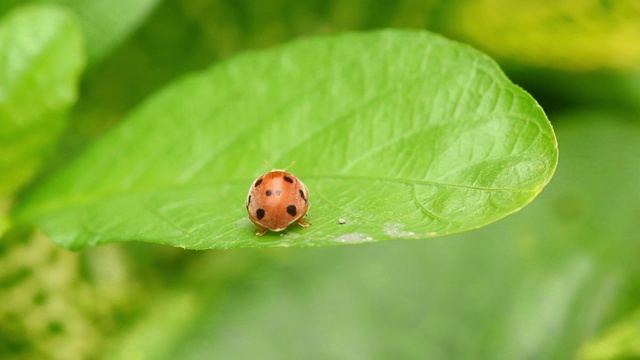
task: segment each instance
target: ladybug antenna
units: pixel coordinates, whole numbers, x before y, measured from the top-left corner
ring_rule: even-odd
[[[275,167],[269,163],[266,159],[263,159],[264,163],[269,166],[272,170],[276,168]],[[283,169],[285,171],[289,169],[289,168],[295,164],[295,161],[292,161],[287,167]]]
[[[288,170],[289,168],[295,164],[295,160],[294,160],[283,170]]]
[[[263,162],[272,169],[274,169],[274,167],[265,159],[263,159]]]

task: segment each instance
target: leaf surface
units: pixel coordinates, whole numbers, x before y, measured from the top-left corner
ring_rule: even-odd
[[[139,0],[135,1],[123,0],[43,0],[39,3],[63,7],[74,13],[86,40],[86,48],[88,63],[92,65],[103,58],[107,54],[140,25],[159,2],[158,0]],[[3,0],[0,6],[0,14],[16,7],[25,2],[24,0]]]
[[[102,58],[140,25],[157,4],[159,0],[139,0],[135,1],[123,0],[93,0],[89,1],[79,0],[48,0],[54,3],[67,6],[76,13],[87,40],[88,61],[92,64]]]
[[[80,29],[72,17],[60,9],[48,6],[27,6],[12,12],[0,22],[0,171],[0,198],[9,197],[19,188],[30,181],[40,166],[47,152],[51,150],[66,123],[65,112],[76,101],[78,80],[84,64],[84,54]]]
[[[555,136],[541,108],[529,95],[510,82],[493,61],[473,49],[422,31],[383,31],[307,39],[268,51],[246,54],[178,81],[148,101],[75,162],[34,192],[23,204],[19,216],[33,219],[58,243],[71,249],[114,241],[143,240],[194,249],[287,246],[313,246],[441,236],[480,227],[504,217],[529,203],[551,178],[558,158]],[[265,159],[279,168],[296,161],[292,171],[310,188],[310,228],[291,227],[284,233],[256,237],[244,207],[247,191],[255,178],[269,169],[262,164]]]

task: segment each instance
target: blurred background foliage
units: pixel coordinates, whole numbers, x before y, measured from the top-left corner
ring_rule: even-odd
[[[73,253],[57,248],[35,229],[7,227],[0,243],[0,359],[163,358],[403,358],[580,358],[589,359],[640,358],[640,138],[640,5],[637,1],[579,0],[568,1],[444,0],[419,1],[359,0],[336,1],[164,0],[50,0],[41,2],[59,5],[77,17],[85,39],[87,68],[81,80],[78,101],[68,115],[68,124],[55,151],[48,155],[36,181],[71,159],[152,93],[180,76],[243,52],[271,47],[295,38],[346,31],[393,27],[428,29],[479,48],[496,59],[515,82],[534,95],[546,111],[559,136],[560,160],[557,175],[535,202],[521,212],[485,229],[442,239],[318,249],[245,250],[193,252],[146,244],[114,244]],[[0,3],[1,19],[30,1],[6,0]],[[29,185],[0,202],[4,215]]]

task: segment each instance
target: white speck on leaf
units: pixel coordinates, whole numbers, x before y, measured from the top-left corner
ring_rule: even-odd
[[[389,236],[394,238],[398,238],[415,237],[417,233],[410,231],[405,231],[403,230],[404,226],[403,224],[397,223],[385,223],[384,228],[384,230],[385,234]]]
[[[363,243],[373,241],[373,237],[364,234],[354,233],[348,233],[350,234],[345,234],[340,236],[335,239],[336,242],[343,243],[348,243],[352,244]]]

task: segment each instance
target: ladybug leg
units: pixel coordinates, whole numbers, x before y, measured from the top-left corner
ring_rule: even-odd
[[[298,224],[303,227],[308,227],[312,224],[310,223],[312,222],[304,221],[301,219],[297,221]]]
[[[267,231],[267,229],[265,228],[260,228],[258,230],[257,228],[254,232],[257,236],[261,236],[264,235]]]

